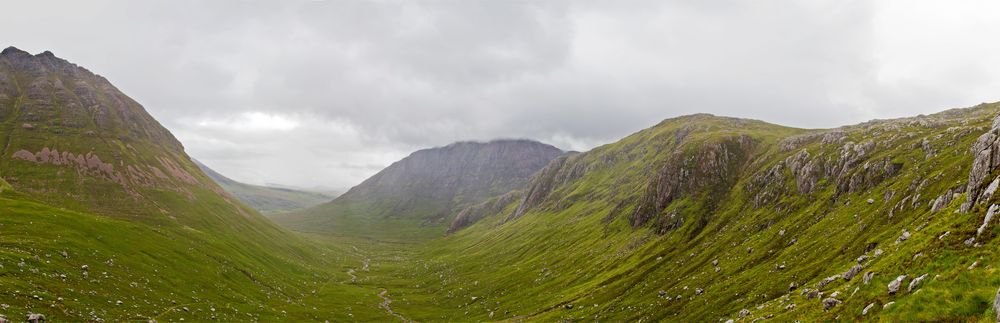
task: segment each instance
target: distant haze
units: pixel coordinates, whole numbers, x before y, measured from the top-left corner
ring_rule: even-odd
[[[701,112],[758,119],[798,127],[832,127],[878,118],[901,117],[1000,100],[1000,29],[1000,2],[994,1],[631,1],[97,1],[39,1],[6,2],[0,25],[6,44],[36,53],[47,50],[102,75],[138,101],[183,142],[189,154],[234,179],[255,184],[276,183],[306,187],[349,188],[413,150],[459,141],[530,137],[568,150],[584,150],[609,142],[673,116]]]

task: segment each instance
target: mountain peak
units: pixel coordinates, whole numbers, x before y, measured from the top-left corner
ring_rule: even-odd
[[[10,46],[6,48],[1,52],[0,51],[0,55],[6,56],[11,55],[19,55],[21,54],[26,55],[30,55],[28,52],[24,51],[13,46]]]

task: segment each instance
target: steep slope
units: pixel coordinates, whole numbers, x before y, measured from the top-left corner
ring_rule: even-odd
[[[443,147],[421,150],[391,165],[331,202],[302,211],[274,217],[275,221],[294,229],[303,231],[368,236],[436,236],[442,234],[458,210],[521,187],[526,184],[530,176],[564,152],[552,146],[528,140],[498,140],[485,143],[461,142]]]
[[[265,214],[283,212],[315,206],[333,200],[336,196],[318,192],[312,192],[287,188],[252,185],[239,182],[231,179],[211,169],[197,160],[192,161],[210,178],[227,192],[249,206]]]
[[[992,307],[1000,282],[994,264],[998,261],[996,212],[1000,142],[1000,103],[911,118],[875,121],[831,130],[792,129],[754,121],[699,115],[671,119],[615,143],[556,160],[535,176],[527,189],[462,211],[480,214],[471,226],[422,246],[406,259],[381,259],[382,266],[414,287],[397,286],[396,296],[426,301],[396,306],[395,310],[417,320],[537,320],[748,321],[764,318],[786,321],[860,320],[909,321],[994,321],[998,311]],[[459,309],[449,313],[427,313],[426,307]]]
[[[219,319],[224,321],[337,318],[348,319],[347,314],[313,310],[328,303],[309,298],[307,291],[331,279],[329,269],[340,270],[331,259],[352,259],[343,252],[304,239],[278,227],[225,192],[194,165],[179,142],[137,103],[117,90],[106,79],[46,52],[35,56],[11,47],[0,53],[0,259],[0,316],[23,321],[29,313],[40,313],[55,321],[197,320]],[[370,297],[369,319],[384,319],[378,308],[375,291],[364,291],[365,296],[351,295],[351,302]]]

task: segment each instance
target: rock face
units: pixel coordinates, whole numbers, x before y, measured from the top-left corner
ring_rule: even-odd
[[[524,187],[532,176],[562,154],[561,150],[552,146],[529,140],[498,140],[484,143],[476,142],[460,142],[443,147],[420,150],[384,169],[331,202],[315,207],[316,210],[334,210],[341,205],[352,205],[364,210],[364,216],[376,218],[402,217],[422,220],[428,223],[442,223],[448,226],[448,220],[462,209]],[[333,212],[315,212],[321,217],[338,215]],[[458,227],[469,224],[471,219],[465,215]]]
[[[976,203],[990,197],[979,195],[985,190],[981,188],[982,183],[993,170],[1000,166],[1000,116],[996,116],[991,128],[985,133],[981,135],[971,147],[971,152],[974,157],[968,178],[968,182],[966,190],[968,193],[967,201],[961,206],[961,211],[966,212]]]
[[[513,202],[521,198],[523,194],[522,191],[513,191],[506,194],[493,198],[481,203],[466,208],[459,212],[449,226],[448,233],[453,233],[472,224],[489,215],[498,213]]]
[[[728,188],[737,180],[738,172],[750,157],[753,141],[748,135],[722,139],[718,142],[702,145],[695,151],[680,151],[670,156],[648,184],[640,202],[631,217],[632,226],[641,226],[653,219],[673,201],[693,192],[701,192]],[[661,232],[680,225],[673,219],[668,219],[668,223],[660,224]]]

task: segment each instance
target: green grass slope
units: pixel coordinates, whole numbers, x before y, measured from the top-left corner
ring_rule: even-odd
[[[347,270],[360,266],[361,256],[343,243],[312,239],[286,231],[225,192],[195,165],[174,137],[145,112],[140,105],[113,87],[106,79],[46,52],[35,56],[10,47],[0,54],[0,243],[0,315],[12,321],[24,320],[28,314],[39,313],[54,321],[252,321],[386,320],[392,317],[382,309],[377,287],[351,283]]]
[[[396,311],[419,321],[529,320],[696,321],[774,319],[780,321],[996,321],[992,306],[1000,281],[994,265],[1000,259],[995,238],[999,232],[995,216],[979,234],[988,206],[997,200],[987,186],[997,174],[991,166],[983,183],[973,183],[972,191],[981,196],[968,212],[960,212],[976,154],[970,149],[984,133],[990,132],[1000,104],[985,104],[974,108],[952,110],[929,116],[873,122],[830,130],[800,130],[751,121],[699,115],[672,119],[611,144],[569,158],[537,175],[525,197],[449,236],[411,247],[408,252],[372,261],[396,297],[410,300],[395,306]],[[888,285],[899,276],[906,275],[898,292],[889,293]]]
[[[315,192],[286,188],[252,185],[239,182],[231,179],[194,160],[195,164],[207,175],[227,192],[249,206],[267,215],[280,212],[285,212],[315,206],[332,200],[337,196],[327,193]]]

